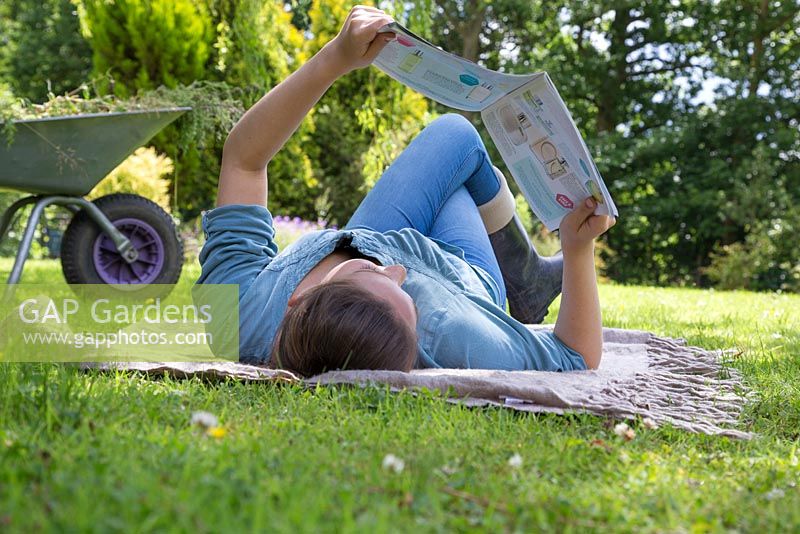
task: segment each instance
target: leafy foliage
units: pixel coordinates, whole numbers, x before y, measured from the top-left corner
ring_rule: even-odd
[[[542,68],[550,72],[594,152],[599,166],[621,210],[617,227],[607,236],[607,273],[616,280],[640,283],[710,283],[705,271],[713,256],[734,243],[745,243],[746,236],[773,219],[799,212],[800,196],[797,185],[800,172],[800,139],[797,122],[800,81],[786,74],[800,65],[800,37],[792,30],[800,20],[800,8],[796,4],[749,2],[696,3],[688,0],[657,4],[644,1],[622,4],[612,1],[596,3],[565,2],[560,10],[542,10],[528,23],[530,41],[547,44],[520,51],[522,60],[514,64],[523,70]],[[777,282],[750,287],[779,289],[778,277],[766,277]],[[796,258],[782,272],[785,276],[799,264]],[[788,262],[773,257],[764,263]]]
[[[94,72],[110,76],[111,84],[110,91],[120,96],[127,96],[139,89],[153,89],[161,85],[172,87],[203,78],[206,63],[211,52],[209,44],[212,30],[203,5],[189,0],[121,0],[113,2],[102,0],[80,0],[81,17],[84,33],[91,45],[93,53]]]
[[[304,41],[302,35],[291,23],[291,15],[283,10],[282,5],[272,0],[207,0],[216,35],[208,74],[243,89],[243,105],[249,108],[266,92],[287,77],[307,59],[303,47]],[[318,193],[316,177],[313,172],[311,158],[314,151],[308,149],[311,133],[314,129],[313,114],[310,114],[268,166],[269,180],[269,206],[275,212],[290,213],[307,218],[316,218],[315,200]],[[214,172],[212,183],[215,189],[217,174]]]
[[[417,132],[433,117],[427,113],[427,104],[424,98],[396,82],[375,68],[355,70],[337,81],[320,101],[314,116],[315,130],[311,138],[319,156],[314,158],[321,191],[317,204],[318,214],[335,224],[344,224],[357,207],[369,187]],[[309,11],[311,39],[307,42],[306,51],[310,57],[336,36],[350,9],[350,4],[342,0],[314,0]],[[402,11],[396,16],[400,20],[409,14]]]
[[[132,193],[140,195],[153,201],[164,209],[169,211],[169,181],[164,177],[173,171],[173,161],[165,156],[159,154],[151,147],[146,148],[141,147],[128,157],[94,188],[88,198],[93,199],[113,193]]]
[[[76,9],[71,0],[4,0],[0,7],[0,80],[7,82],[18,96],[36,102],[44,100],[49,93],[59,94],[77,87],[84,81],[91,69],[91,50],[79,30],[79,22]]]
[[[123,0],[119,2],[106,2],[102,0],[80,0],[79,4],[83,31],[92,48],[95,75],[110,82],[101,85],[101,91],[126,96],[145,90],[163,86],[171,88],[205,78],[206,66],[212,51],[211,45],[214,29],[205,6],[189,0]],[[180,130],[176,125],[168,128],[156,137],[154,144],[160,152],[167,154],[177,163],[173,180],[173,196],[182,203],[181,213],[184,217],[203,208],[207,198],[212,198],[215,177],[218,170],[222,141],[204,140],[201,146],[182,143]]]
[[[81,13],[85,32],[93,49],[95,70],[99,74],[110,72],[114,81],[106,89],[117,94],[131,94],[141,90],[164,86],[169,89],[192,80],[222,81],[237,89],[237,98],[243,108],[250,107],[258,97],[287,76],[304,59],[301,52],[302,36],[289,22],[291,17],[275,1],[247,0],[211,0],[201,3],[184,0],[129,0],[111,3],[100,0],[85,0]],[[173,196],[182,217],[188,219],[213,206],[224,140],[224,136],[209,138],[199,144],[187,144],[180,131],[180,124],[166,130],[156,138],[155,146],[177,162],[173,184]],[[277,208],[309,217],[313,215],[314,181],[310,160],[301,147],[311,125],[310,119],[270,164],[271,192]]]
[[[492,68],[519,73],[547,70],[563,96],[620,208],[620,220],[600,248],[608,277],[628,283],[741,285],[759,289],[792,289],[800,265],[787,234],[800,216],[800,61],[800,5],[776,0],[677,0],[666,2],[602,0],[594,3],[568,0],[553,4],[537,0],[419,0],[409,3],[392,0],[379,4],[408,27],[448,50]],[[200,79],[227,82],[243,109],[282,80],[336,35],[351,5],[341,0],[206,0],[197,3],[186,0],[76,0],[93,54],[95,76],[110,70],[115,83],[102,86],[109,93],[134,95],[142,90]],[[366,191],[414,135],[442,109],[371,68],[355,71],[337,81],[269,165],[270,207],[276,212],[344,224]],[[39,68],[53,78],[75,81],[82,71],[68,60],[57,61],[56,45],[77,61],[81,37],[68,30],[67,0],[10,0],[0,5],[0,20],[10,31],[1,33],[0,75],[19,97],[30,97],[16,80],[33,80]],[[181,132],[185,122],[157,137],[157,148],[176,162],[171,193],[184,220],[213,205],[224,134],[192,144]],[[8,117],[22,103],[0,88],[0,115]],[[17,68],[10,65],[11,50],[38,50]],[[43,21],[37,28],[64,28],[56,32],[24,32],[33,20]],[[486,143],[496,165],[500,155]]]

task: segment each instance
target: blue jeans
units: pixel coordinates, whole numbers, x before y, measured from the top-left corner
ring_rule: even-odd
[[[493,199],[500,189],[500,183],[494,172],[490,158],[483,142],[474,126],[461,115],[451,113],[440,116],[420,132],[409,145],[387,169],[359,206],[347,225],[348,229],[363,228],[381,232],[411,227],[427,236],[458,247],[463,251],[467,262],[484,270],[495,282],[500,291],[499,302],[505,303],[505,287],[500,269],[477,207]]]

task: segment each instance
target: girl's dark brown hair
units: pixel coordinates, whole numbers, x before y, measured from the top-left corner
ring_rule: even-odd
[[[352,281],[344,280],[323,283],[305,292],[294,305],[290,306],[278,330],[272,352],[270,366],[289,370],[304,376],[312,376],[326,371],[338,369],[379,369],[408,371],[412,368],[417,354],[417,333],[405,323],[385,300],[379,298]]]

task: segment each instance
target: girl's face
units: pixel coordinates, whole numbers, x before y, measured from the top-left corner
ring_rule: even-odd
[[[388,302],[399,316],[415,331],[418,314],[415,304],[409,294],[402,290],[401,286],[406,279],[407,271],[402,265],[381,266],[365,259],[352,259],[341,263],[335,267],[323,278],[322,283],[335,280],[354,280],[362,287]]]

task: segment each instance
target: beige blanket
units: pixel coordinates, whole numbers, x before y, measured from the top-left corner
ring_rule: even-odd
[[[235,363],[121,363],[103,366],[182,377],[231,378],[249,381],[279,381],[304,382],[309,385],[324,384],[389,384],[393,390],[425,388],[447,393],[449,401],[475,406],[494,405],[521,411],[562,413],[579,412],[624,418],[648,417],[659,424],[670,424],[688,431],[748,439],[752,434],[736,428],[743,407],[751,394],[744,386],[739,372],[725,364],[724,353],[687,346],[684,340],[659,337],[643,331],[604,329],[604,358],[599,369],[592,371],[557,373],[534,371],[507,371],[440,369],[417,370],[407,373],[392,371],[334,371],[303,380],[288,372]]]

